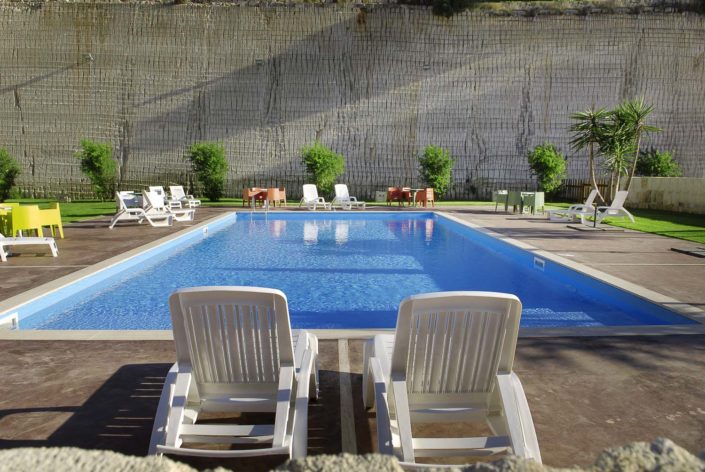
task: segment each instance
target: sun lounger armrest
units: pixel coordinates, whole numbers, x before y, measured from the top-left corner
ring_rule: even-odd
[[[173,385],[169,404],[170,408],[169,417],[167,421],[167,428],[165,442],[166,447],[176,447],[180,446],[179,427],[182,424],[187,402],[188,393],[192,379],[190,368],[182,368],[176,375]]]
[[[314,365],[314,354],[312,350],[306,350],[298,375],[297,388],[292,428],[292,459],[306,457],[307,449],[308,413],[309,393],[309,384]]]
[[[274,427],[274,432],[272,444],[274,448],[283,446],[287,431],[286,430],[287,423],[291,401],[292,390],[294,383],[295,368],[291,366],[280,368],[280,375],[278,387],[276,412],[275,416],[276,420]]]
[[[598,212],[607,210],[611,208],[610,206],[598,206],[596,209]]]
[[[148,455],[154,455],[158,453],[157,446],[165,443],[166,431],[166,426],[172,400],[174,388],[163,388],[155,416],[154,424],[151,437],[148,451]],[[168,372],[163,385],[174,385],[178,370],[178,364],[175,363]]]
[[[391,384],[397,423],[398,424],[402,455],[403,462],[415,462],[414,452],[412,439],[411,420],[409,406],[406,379],[392,379]]]
[[[524,390],[518,376],[513,372],[506,374],[497,374],[497,383],[504,408],[510,433],[508,437],[516,439],[521,438],[515,442],[511,439],[513,452],[516,456],[532,459],[540,464],[541,460],[540,452],[533,422]]]
[[[373,378],[374,388],[374,395],[376,412],[377,426],[378,452],[382,454],[393,454],[393,449],[387,387],[382,367],[378,358],[374,357],[369,359],[368,368]]]

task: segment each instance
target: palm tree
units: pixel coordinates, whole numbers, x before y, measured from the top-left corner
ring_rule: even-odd
[[[631,168],[625,188],[628,191],[635,173],[639,156],[642,133],[653,132],[659,132],[662,130],[654,126],[650,126],[645,123],[646,117],[650,114],[653,109],[653,105],[646,105],[643,98],[626,101],[614,110],[615,118],[628,129],[633,143],[633,159],[631,164]]]
[[[630,128],[622,125],[617,121],[610,126],[600,143],[600,151],[606,156],[605,161],[605,166],[611,172],[610,183],[610,197],[614,196],[620,187],[621,176],[628,173],[629,163],[628,156],[634,152],[634,142],[632,133]]]
[[[595,110],[594,106],[582,112],[574,113],[569,117],[576,122],[568,129],[574,134],[570,144],[575,151],[579,151],[587,147],[589,159],[589,168],[592,185],[602,202],[606,202],[598,188],[595,174],[594,151],[594,145],[600,143],[605,132],[606,123],[611,113],[602,108]]]

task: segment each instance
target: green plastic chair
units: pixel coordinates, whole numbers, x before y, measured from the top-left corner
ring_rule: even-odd
[[[32,230],[36,232],[38,237],[43,236],[40,212],[38,205],[21,205],[12,208],[12,219],[11,224],[12,228],[11,235],[16,236],[18,232],[22,232],[28,230]]]
[[[51,233],[52,237],[55,237],[55,228],[59,227],[58,228],[61,239],[65,238],[64,237],[59,204],[58,202],[53,202],[49,209],[41,209],[39,210],[41,221],[41,226],[49,226]]]
[[[530,206],[531,210],[531,214],[535,214],[538,209],[542,214],[544,210],[544,192],[535,192],[523,196],[523,203],[525,208]]]
[[[513,206],[513,212],[517,212],[517,207],[519,207],[520,212],[523,211],[523,192],[517,191],[509,191],[507,197],[506,207]]]
[[[508,190],[497,190],[492,193],[492,200],[495,204],[495,213],[500,204],[504,206],[504,210],[507,211],[507,206]]]

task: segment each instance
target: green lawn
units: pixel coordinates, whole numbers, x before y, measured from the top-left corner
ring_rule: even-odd
[[[688,214],[651,210],[633,210],[636,223],[632,223],[627,219],[605,219],[604,223],[629,229],[705,244],[705,215]],[[77,201],[69,203],[61,203],[62,222],[66,223],[91,219],[98,217],[113,215],[116,210],[114,201],[103,202],[97,201]],[[213,202],[202,199],[203,206],[212,207],[242,207],[242,198],[225,198],[218,202]],[[437,204],[444,206],[483,206],[492,205],[492,202],[474,201],[442,201]],[[47,207],[51,200],[41,200],[23,199],[10,201],[37,204],[41,207]],[[548,203],[546,207],[565,208],[569,204],[559,203]],[[385,206],[386,203],[369,202],[369,206]],[[289,200],[287,205],[292,206],[298,205],[298,201]]]
[[[705,244],[705,215],[687,214],[654,210],[635,210],[631,212],[636,220],[634,224],[626,218],[608,218],[603,220],[613,226],[614,226],[686,240],[695,242]]]
[[[98,201],[77,201],[69,203],[62,202],[60,205],[61,214],[63,223],[75,222],[76,221],[87,220],[102,216],[115,214],[116,210],[116,203],[113,201],[102,202]],[[49,204],[55,200],[31,199],[12,199],[8,202],[19,202],[25,204],[35,204],[42,208],[48,208]]]

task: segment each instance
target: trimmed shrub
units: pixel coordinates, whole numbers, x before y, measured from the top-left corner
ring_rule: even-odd
[[[528,161],[532,171],[537,177],[539,190],[549,193],[559,189],[566,174],[566,162],[564,157],[556,148],[553,144],[547,142],[536,147],[528,153]]]
[[[337,177],[343,173],[345,169],[345,161],[343,156],[337,153],[318,141],[313,144],[301,149],[301,156],[307,170],[312,176],[317,187],[323,194],[332,194]]]
[[[678,177],[682,175],[679,165],[673,159],[672,154],[668,151],[659,151],[652,147],[647,150],[641,151],[636,170],[636,175],[643,176],[672,177]]]
[[[101,143],[88,140],[81,140],[81,151],[75,154],[80,161],[80,166],[81,170],[89,179],[97,196],[102,200],[107,200],[112,199],[116,186],[117,167],[116,163],[112,158],[112,147],[110,143]]]
[[[432,11],[434,15],[441,16],[449,18],[466,10],[472,6],[474,0],[432,0]]]
[[[212,201],[219,201],[223,194],[225,180],[228,168],[228,164],[225,155],[224,147],[220,144],[212,142],[198,142],[191,145],[188,151],[188,157],[192,165],[193,170],[203,187],[203,192],[206,197]]]
[[[21,168],[17,162],[9,153],[6,149],[0,148],[0,202],[9,198],[17,176],[21,173]]]
[[[434,189],[434,193],[441,198],[450,185],[452,168],[453,168],[454,162],[448,150],[438,146],[430,145],[425,148],[423,154],[419,159],[420,169],[420,176],[423,182]]]

